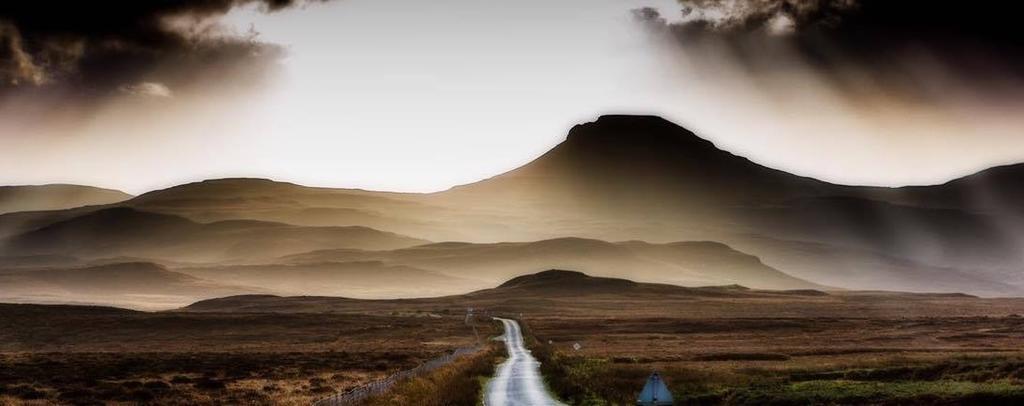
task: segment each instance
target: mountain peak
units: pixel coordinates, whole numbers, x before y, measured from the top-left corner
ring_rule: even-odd
[[[713,143],[698,136],[691,131],[659,116],[643,115],[602,115],[596,121],[576,125],[570,131],[567,138],[567,143],[571,145],[586,144],[598,144],[613,145],[620,148],[631,146],[653,146],[659,148],[665,147],[675,149],[682,147],[688,149],[695,149],[699,151],[708,151],[721,152]]]

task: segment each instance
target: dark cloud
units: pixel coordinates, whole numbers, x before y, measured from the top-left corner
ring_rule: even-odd
[[[650,9],[638,10],[635,15],[659,31],[668,33],[685,45],[712,42],[731,46],[730,50],[738,59],[759,69],[770,69],[792,55],[772,52],[779,43],[796,52],[803,61],[834,77],[838,85],[856,87],[859,83],[846,83],[838,72],[853,68],[870,75],[885,88],[903,87],[911,94],[918,89],[920,69],[934,68],[946,75],[972,82],[990,93],[998,93],[1007,80],[1020,84],[1024,65],[1024,29],[1020,22],[1015,1],[983,0],[968,2],[947,2],[926,0],[680,0],[680,15],[663,15]]]
[[[912,39],[929,41],[986,42],[1019,47],[1023,37],[1015,3],[997,0],[981,0],[969,2],[945,2],[929,0],[709,0],[679,0],[683,21],[678,23],[679,28],[685,28],[689,34],[724,34],[728,35],[762,33],[772,34],[771,29],[772,22],[781,19],[792,21],[795,33],[804,36],[847,36],[846,40],[903,40]]]
[[[215,21],[233,8],[249,4],[256,4],[269,12],[293,6],[306,0],[121,0],[101,2],[77,0],[0,1],[0,91],[23,91],[27,89],[58,89],[84,95],[103,95],[125,89],[150,88],[154,85],[170,88],[186,83],[196,74],[235,74],[234,68],[244,69],[243,75],[258,73],[259,68],[280,59],[283,51],[279,46],[258,41],[256,34],[238,35],[221,32]]]

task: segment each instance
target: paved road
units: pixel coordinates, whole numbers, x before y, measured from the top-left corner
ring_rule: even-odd
[[[548,394],[539,370],[540,364],[525,347],[520,328],[517,322],[513,320],[496,318],[504,324],[504,340],[510,357],[499,366],[495,376],[488,384],[484,401],[486,406],[544,406],[563,405]]]

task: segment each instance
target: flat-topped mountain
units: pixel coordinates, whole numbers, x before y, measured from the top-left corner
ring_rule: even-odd
[[[679,126],[659,117],[610,115],[572,128],[564,142],[525,166],[480,182],[455,188],[443,194],[449,197],[478,201],[516,197],[510,203],[522,204],[575,205],[579,211],[591,208],[671,209],[679,208],[702,209],[707,205],[824,194],[836,186],[765,167],[717,148],[714,144]]]

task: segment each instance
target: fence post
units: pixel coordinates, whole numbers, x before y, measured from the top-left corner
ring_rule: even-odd
[[[458,348],[449,354],[445,354],[427,361],[411,369],[396,372],[386,377],[343,392],[336,393],[313,402],[313,406],[338,406],[354,404],[372,396],[383,394],[389,389],[400,381],[420,376],[446,365],[465,355],[473,354],[481,350],[484,346],[479,346]]]

